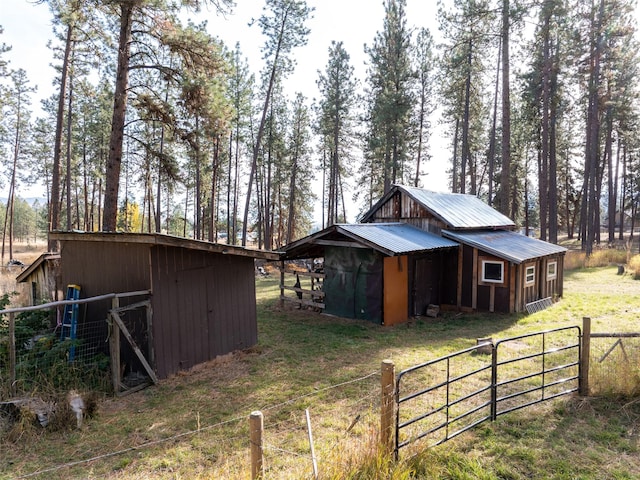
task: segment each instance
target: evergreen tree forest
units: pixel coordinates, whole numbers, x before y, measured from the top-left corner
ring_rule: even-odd
[[[41,0],[49,9],[52,25],[49,60],[55,70],[55,93],[35,109],[33,79],[6,59],[12,45],[4,43],[0,25],[0,174],[2,237],[2,262],[11,257],[14,240],[45,238],[48,230],[155,232],[273,250],[326,226],[355,219],[347,217],[367,210],[395,184],[426,186],[432,169],[446,169],[448,182],[436,189],[475,195],[544,240],[575,239],[589,255],[597,245],[629,240],[640,225],[640,64],[635,0],[441,0],[430,2],[431,18],[408,18],[406,0],[377,0],[385,7],[375,35],[362,48],[367,61],[364,78],[356,78],[352,56],[337,31],[317,69],[317,98],[287,88],[287,80],[296,69],[296,56],[307,43],[314,10],[306,0],[259,0],[253,27],[262,40],[262,67],[256,75],[241,44],[227,45],[215,35],[215,22],[223,22],[236,5],[230,0]],[[34,184],[46,191],[46,204],[30,204],[23,200],[20,189]],[[196,23],[185,18],[205,8],[216,13],[215,21]],[[436,155],[435,142],[445,147]]]

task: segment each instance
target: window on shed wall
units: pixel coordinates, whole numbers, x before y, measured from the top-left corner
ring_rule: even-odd
[[[531,285],[535,283],[535,266],[527,266],[525,272],[525,284],[527,285]]]
[[[504,262],[483,260],[482,263],[482,281],[490,283],[504,283]]]
[[[557,262],[553,261],[554,262],[549,262],[547,266],[547,280],[552,280],[557,278]]]

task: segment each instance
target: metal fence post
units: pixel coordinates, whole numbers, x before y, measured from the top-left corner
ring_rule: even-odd
[[[264,426],[263,419],[263,415],[261,411],[255,411],[250,413],[250,445],[251,467],[251,479],[256,480],[262,478],[263,474],[263,432]]]
[[[395,397],[395,369],[393,361],[388,359],[382,361],[381,370],[381,415],[380,434],[381,448],[384,455],[391,455],[394,449],[392,441],[393,421],[394,417]]]
[[[490,411],[491,421],[495,421],[497,417],[497,378],[498,372],[497,365],[498,361],[497,354],[497,344],[492,342],[491,349],[491,400]]]
[[[11,312],[9,315],[9,339],[8,337],[9,345],[9,369],[10,391],[12,396],[15,396],[17,392],[16,385],[16,349],[15,326],[15,313]]]
[[[580,359],[579,386],[579,392],[581,396],[589,396],[589,379],[590,357],[590,347],[591,325],[591,317],[583,317],[583,323],[580,353],[581,357]]]

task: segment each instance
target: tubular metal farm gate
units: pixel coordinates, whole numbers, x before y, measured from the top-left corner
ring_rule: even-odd
[[[581,345],[581,329],[577,325],[514,337],[498,341],[494,344],[489,341],[404,370],[397,375],[396,388],[395,456],[398,457],[400,449],[419,440],[428,442],[430,447],[440,444],[488,420],[494,420],[501,415],[564,395],[578,391],[582,380]]]

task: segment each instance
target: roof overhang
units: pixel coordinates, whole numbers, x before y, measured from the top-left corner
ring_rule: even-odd
[[[50,240],[59,241],[81,241],[143,244],[151,246],[159,246],[183,248],[215,253],[248,257],[266,260],[280,260],[280,252],[268,251],[191,239],[157,233],[131,233],[109,232],[49,232]]]
[[[404,223],[367,223],[363,224],[336,224],[283,247],[283,259],[291,259],[310,258],[323,256],[325,247],[329,246],[359,248],[369,248],[388,256],[394,256],[427,252],[444,249],[459,248],[457,243]]]
[[[32,273],[37,270],[38,267],[47,261],[55,260],[60,258],[60,254],[47,252],[41,255],[30,265],[25,269],[16,277],[16,281],[19,283],[25,282]]]
[[[520,264],[538,258],[550,256],[564,255],[568,249],[563,247],[507,230],[486,230],[470,232],[462,232],[458,231],[454,232],[443,230],[442,233],[443,236],[459,243],[470,246],[503,259],[507,260],[515,264]]]

